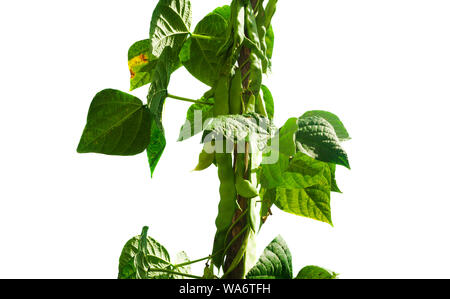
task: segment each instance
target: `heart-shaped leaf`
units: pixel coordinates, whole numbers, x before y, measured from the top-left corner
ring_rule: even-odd
[[[87,119],[87,123],[77,149],[78,153],[98,153],[110,155],[130,156],[138,154],[144,151],[150,142],[150,133],[151,116],[150,112],[140,99],[120,91],[111,89],[107,89],[98,93],[94,98],[90,107]]]

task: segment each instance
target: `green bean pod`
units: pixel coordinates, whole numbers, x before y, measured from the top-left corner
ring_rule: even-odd
[[[256,100],[255,96],[252,94],[249,99],[247,103],[245,108],[245,112],[246,114],[253,113],[255,112]]]
[[[235,9],[235,17],[234,22],[235,20],[234,29],[234,39],[235,47],[239,47],[243,42],[245,38],[245,23],[246,5],[240,0],[238,0],[234,9]]]
[[[265,101],[264,103],[263,97],[260,92],[256,98],[256,103],[255,107],[256,113],[257,113],[263,116],[268,117],[268,114],[265,105]]]
[[[251,44],[253,48],[250,57],[250,64],[249,85],[249,89],[254,95],[258,95],[261,87],[262,82],[262,78],[263,68],[262,61],[265,57],[260,48],[260,40],[259,36],[257,22],[252,7],[249,3],[246,8],[246,26],[248,38],[250,42],[247,44]]]
[[[236,70],[231,82],[230,93],[230,112],[231,114],[236,115],[241,114],[243,110],[242,105],[243,102],[242,97],[243,90],[242,83],[242,78],[240,70]]]
[[[250,3],[246,5],[245,16],[245,24],[247,31],[247,35],[249,39],[259,47],[260,46],[259,41],[258,27],[257,24],[252,5]]]
[[[265,27],[268,28],[270,27],[272,19],[276,11],[277,1],[279,0],[269,0],[269,1],[265,9]]]
[[[215,154],[213,150],[212,150],[214,146],[210,143],[206,143],[202,151],[199,155],[199,159],[198,164],[194,170],[195,171],[202,171],[208,169],[213,163],[215,159]]]
[[[236,210],[236,200],[237,196],[235,186],[235,175],[232,160],[232,155],[228,154],[216,153],[216,160],[218,168],[218,172],[220,183],[220,196],[219,211],[216,220],[216,225],[217,231],[215,237],[213,251],[213,262],[218,268],[222,265],[225,253],[224,251],[226,244],[226,235],[229,228],[232,224],[234,215]]]
[[[262,52],[263,56],[262,60],[263,72],[266,73],[268,68],[269,62],[267,58],[267,46],[266,39],[267,29],[265,26],[265,20],[266,18],[265,11],[262,4],[258,6],[258,13],[256,17],[256,22],[258,31],[258,35],[260,44],[260,51]]]
[[[237,194],[245,198],[251,199],[258,196],[259,194],[257,188],[250,181],[246,180],[239,176],[239,177],[236,178],[236,188]]]
[[[216,85],[214,98],[215,100],[214,109],[213,109],[215,117],[223,115],[229,115],[230,113],[229,102],[229,80],[228,76],[221,76],[218,81]]]

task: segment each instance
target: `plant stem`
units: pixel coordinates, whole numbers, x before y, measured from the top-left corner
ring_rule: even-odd
[[[199,276],[188,274],[182,273],[165,269],[155,269],[152,268],[148,269],[148,272],[160,272],[164,273],[177,275],[186,277],[191,278],[198,279],[202,279],[204,278]]]
[[[181,101],[193,103],[197,104],[213,106],[213,104],[211,103],[204,102],[197,100],[195,100],[178,96],[173,95],[169,94],[168,93],[167,97],[170,98]]]
[[[174,268],[178,268],[186,266],[197,263],[207,260],[211,259],[211,256],[209,256],[207,257],[193,261],[186,262],[181,264],[174,265]]]

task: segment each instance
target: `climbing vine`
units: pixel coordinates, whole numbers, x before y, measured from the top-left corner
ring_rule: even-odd
[[[207,15],[193,28],[191,6],[190,0],[160,0],[156,6],[151,21],[149,38],[132,44],[128,54],[128,64],[131,76],[130,90],[149,85],[147,102],[124,92],[112,89],[100,91],[94,98],[89,109],[86,125],[77,149],[79,153],[96,153],[109,155],[130,156],[146,152],[152,177],[166,146],[166,141],[163,123],[163,107],[167,99],[192,103],[180,132],[179,143],[201,133],[202,148],[195,171],[200,171],[216,166],[220,183],[216,229],[212,249],[205,253],[206,257],[191,261],[184,252],[172,260],[166,248],[148,235],[148,227],[144,227],[141,234],[129,240],[124,246],[119,262],[119,279],[231,278],[236,279],[313,279],[317,278],[330,279],[337,278],[335,273],[316,266],[306,266],[294,277],[291,254],[285,241],[279,236],[269,244],[260,258],[255,255],[257,234],[271,217],[273,205],[285,212],[332,224],[330,202],[332,192],[340,192],[335,175],[337,165],[350,168],[347,155],[341,143],[351,138],[338,116],[326,111],[311,111],[290,119],[279,129],[273,124],[275,103],[269,88],[262,82],[270,74],[275,36],[271,23],[276,10],[277,0],[232,0],[230,5],[219,7]],[[168,88],[172,74],[182,66],[194,77],[209,87],[197,101],[169,93]],[[206,264],[204,273],[192,274],[190,265],[202,262]]]

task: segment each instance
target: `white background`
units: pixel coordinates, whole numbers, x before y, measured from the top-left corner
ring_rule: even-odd
[[[142,226],[150,225],[150,234],[166,246],[173,255],[184,249],[192,259],[207,256],[211,251],[218,197],[218,184],[214,168],[202,173],[191,173],[201,148],[198,137],[184,143],[175,143],[189,104],[167,100],[164,118],[169,145],[151,181],[145,154],[130,158],[76,154],[76,147],[82,132],[90,102],[95,93],[105,88],[128,90],[127,50],[132,43],[148,36],[149,21],[156,1],[48,1],[2,1],[0,5],[1,54],[0,59],[1,108],[0,185],[0,278],[116,278],[118,260],[122,247],[129,238],[140,233]],[[281,126],[286,119],[312,109],[324,109],[339,114],[354,139],[345,145],[353,170],[338,169],[338,181],[345,194],[333,194],[332,205],[334,228],[315,221],[286,214],[276,209],[259,237],[259,253],[278,234],[282,234],[290,246],[294,259],[294,272],[309,264],[320,265],[341,273],[341,278],[450,278],[449,202],[448,113],[450,94],[450,2],[433,0],[281,1],[274,22],[276,42],[272,73],[264,82],[272,89],[276,102],[276,123]],[[170,93],[195,98],[200,97],[207,88],[183,71],[178,71],[172,77]],[[194,23],[217,6],[230,3],[224,0],[192,0]],[[146,87],[133,93],[145,100]]]

